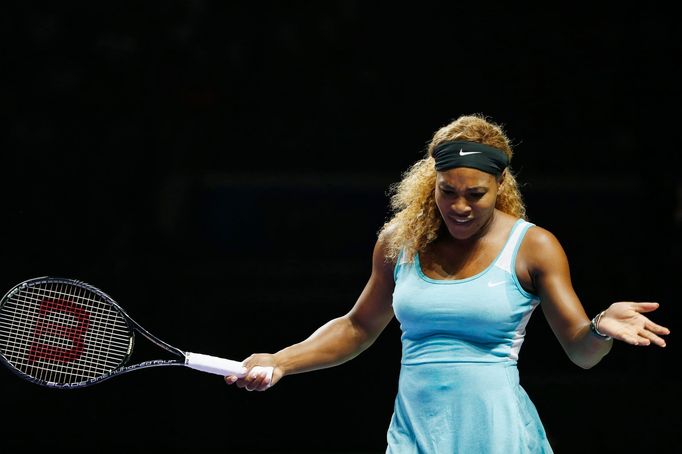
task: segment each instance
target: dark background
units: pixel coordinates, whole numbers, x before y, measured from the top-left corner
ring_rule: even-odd
[[[143,327],[181,349],[241,359],[253,352],[271,352],[302,339],[327,320],[347,312],[367,281],[375,234],[389,215],[386,190],[423,152],[434,131],[462,114],[482,113],[503,124],[516,146],[513,166],[521,183],[531,221],[552,231],[562,241],[571,262],[574,285],[589,315],[618,300],[659,301],[662,307],[650,317],[673,329],[666,348],[636,348],[618,342],[603,362],[587,372],[570,363],[538,310],[530,324],[519,364],[523,385],[537,406],[556,452],[667,452],[675,449],[681,428],[677,330],[681,213],[679,167],[680,42],[678,16],[651,3],[623,3],[601,10],[576,6],[530,9],[507,1],[473,7],[467,3],[319,2],[101,1],[92,2],[4,3],[0,17],[2,36],[2,272],[0,282],[6,289],[27,278],[48,275],[82,279],[110,293]],[[397,383],[400,354],[399,328],[395,320],[370,350],[342,367],[288,377],[268,393],[249,393],[223,385],[222,378],[181,368],[157,368],[125,375],[85,390],[62,391],[40,388],[1,370],[2,453],[35,452],[58,447],[74,452],[354,452],[382,453]]]

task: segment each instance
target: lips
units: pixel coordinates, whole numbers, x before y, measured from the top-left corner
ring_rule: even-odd
[[[472,221],[474,219],[470,218],[457,218],[451,217],[450,219],[456,223],[456,224],[463,225],[468,223]]]

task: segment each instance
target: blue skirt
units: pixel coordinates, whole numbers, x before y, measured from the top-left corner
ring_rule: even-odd
[[[552,453],[546,434],[535,407],[519,382],[518,370],[515,362],[489,363],[421,363],[401,366],[398,392],[390,425],[387,435],[387,454],[521,454]]]

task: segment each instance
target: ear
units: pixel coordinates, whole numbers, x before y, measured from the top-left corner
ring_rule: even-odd
[[[498,178],[497,176],[498,192],[502,190],[505,184],[506,168]]]

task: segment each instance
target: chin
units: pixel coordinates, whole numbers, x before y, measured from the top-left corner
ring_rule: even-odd
[[[476,235],[479,230],[479,226],[472,222],[464,225],[458,224],[448,223],[447,228],[448,232],[452,238],[459,240],[466,240]]]

